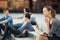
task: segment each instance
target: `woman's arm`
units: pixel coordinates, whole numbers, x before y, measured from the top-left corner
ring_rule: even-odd
[[[3,20],[5,21],[1,21],[0,24],[3,24],[8,22],[8,20]]]
[[[47,17],[43,18],[45,19],[45,21],[47,33],[48,35],[50,32],[49,23],[49,19]]]
[[[24,17],[19,17],[21,16],[17,17],[13,17],[13,19],[22,19]]]

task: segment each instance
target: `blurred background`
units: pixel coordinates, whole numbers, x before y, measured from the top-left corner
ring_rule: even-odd
[[[35,19],[36,17],[36,21],[40,23],[39,24],[43,25],[44,28],[45,24],[43,24],[44,22],[42,11],[42,8],[47,5],[50,6],[51,6],[56,10],[57,14],[56,18],[57,17],[60,21],[60,0],[0,0],[0,17],[4,16],[3,15],[3,10],[4,8],[8,8],[11,16],[13,17],[22,16],[23,16],[23,9],[26,8],[30,8],[32,10],[33,16]],[[13,19],[13,24],[20,23],[23,21],[20,19]],[[35,40],[35,38],[30,37],[32,38],[28,37],[25,37],[27,38],[22,38],[24,39],[20,38],[20,40]],[[18,38],[17,40],[19,40]]]
[[[31,9],[33,13],[42,13],[42,8],[47,5],[49,5],[53,7],[57,12],[58,13],[60,13],[60,0],[0,0],[0,13],[2,13],[2,11],[4,8],[8,8],[11,14],[12,13],[23,13],[23,9],[26,8],[30,8]]]

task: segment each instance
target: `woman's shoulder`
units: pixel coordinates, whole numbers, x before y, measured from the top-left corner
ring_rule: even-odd
[[[53,22],[53,23],[60,24],[60,20],[56,18],[55,18]]]

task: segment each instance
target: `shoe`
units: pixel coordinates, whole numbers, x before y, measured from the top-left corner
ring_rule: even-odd
[[[3,36],[2,32],[1,34],[0,32],[0,36]]]
[[[3,38],[0,40],[11,40],[11,38]]]
[[[26,34],[22,35],[24,34],[19,34],[21,35],[15,35],[16,38],[21,38],[28,37],[28,35]]]
[[[7,40],[5,38],[1,38],[0,40]]]
[[[26,30],[25,34],[23,34],[15,35],[16,38],[21,38],[28,37],[28,34]]]

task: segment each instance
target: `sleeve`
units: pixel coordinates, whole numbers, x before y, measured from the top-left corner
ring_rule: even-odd
[[[27,24],[27,22],[23,23],[24,24],[20,27],[22,28],[26,26]]]
[[[54,34],[57,29],[59,26],[59,22],[56,22],[52,24],[52,29],[51,27],[50,35]]]
[[[6,18],[3,17],[1,19],[0,17],[0,21],[2,21]]]
[[[28,22],[26,31],[34,31],[34,30],[31,24],[29,23]]]
[[[9,22],[13,21],[12,20],[12,17],[8,17],[7,20]]]
[[[21,33],[23,30],[29,31],[33,31],[34,30],[32,26],[30,25],[28,24],[30,23],[26,23],[23,27],[22,25],[20,29],[19,29]]]
[[[27,23],[25,23],[19,28],[17,29],[21,32],[26,29],[26,27]]]

